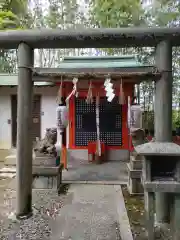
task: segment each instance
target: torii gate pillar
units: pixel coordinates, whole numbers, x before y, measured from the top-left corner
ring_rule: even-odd
[[[172,75],[172,47],[171,43],[167,41],[163,41],[158,44],[156,48],[156,65],[158,69],[162,74],[160,79],[155,82],[155,141],[160,142],[172,142],[172,84],[173,80]],[[156,193],[156,219],[158,223],[165,223],[169,221],[170,212],[169,211],[169,202],[167,194],[161,193]]]
[[[17,178],[16,176],[17,182],[17,201],[16,214],[17,218],[22,219],[30,217],[32,214],[32,113],[33,91],[32,70],[34,59],[34,52],[26,43],[21,43],[18,48],[18,66],[19,70],[18,77],[18,96],[17,119]]]

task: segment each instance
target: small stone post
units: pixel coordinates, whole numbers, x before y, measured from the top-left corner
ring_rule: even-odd
[[[130,163],[127,163],[128,179],[128,185],[129,193],[132,194],[143,194],[143,188],[141,183],[142,165],[142,158],[144,157],[139,156],[135,150],[135,148],[134,150],[130,155]],[[145,141],[145,134],[143,129],[142,128],[142,113],[141,106],[133,102],[130,108],[129,118],[131,139],[134,148],[137,146],[143,144]]]
[[[33,91],[32,70],[34,58],[33,51],[27,44],[21,43],[18,48],[18,66],[19,70],[18,77],[18,95],[17,118],[17,177],[16,175],[17,183],[17,200],[16,215],[19,219],[31,217],[32,213],[32,134],[31,136],[32,130],[32,113]]]
[[[173,83],[172,74],[172,48],[171,43],[167,41],[163,41],[158,44],[156,48],[156,65],[158,69],[161,73],[161,78],[155,82],[155,137],[156,142],[172,142],[172,81]],[[169,222],[169,218],[170,214],[169,210],[168,195],[165,193],[156,193],[156,218],[157,222],[162,223]]]

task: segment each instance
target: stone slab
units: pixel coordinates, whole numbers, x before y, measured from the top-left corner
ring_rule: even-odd
[[[60,239],[65,240],[69,239],[78,240],[116,240],[122,240],[120,227],[121,225],[119,214],[117,212],[117,198],[116,200],[117,193],[114,188],[115,187],[109,186],[85,185],[70,185],[69,193],[73,196],[72,204],[64,206],[61,210],[61,214],[56,218],[56,222],[53,226],[52,231],[53,238],[52,236],[51,240],[58,240]],[[120,208],[121,207],[121,203],[119,199]]]
[[[61,169],[58,167],[42,166],[44,167],[37,166],[33,166],[33,175],[43,175],[45,177],[53,176],[57,176],[57,175],[62,169],[61,167]],[[10,167],[12,168],[8,168],[7,167],[0,169],[0,173],[16,173],[16,168]]]
[[[58,167],[54,167],[40,166],[42,167],[37,166],[33,166],[33,175],[36,176],[36,175],[39,176],[49,177],[54,176],[56,176],[63,170]]]
[[[180,156],[180,146],[174,143],[170,142],[149,142],[135,147],[136,152],[140,155],[149,156],[158,156],[162,155],[175,156]]]
[[[1,172],[0,175],[0,179],[5,178],[13,178],[17,175],[15,173],[11,173]]]
[[[33,165],[41,166],[44,165],[52,165],[50,166],[54,165],[55,167],[56,163],[56,159],[55,157],[45,156],[39,156],[37,157],[33,155]],[[16,155],[10,155],[6,157],[5,160],[5,166],[16,166]]]
[[[35,157],[33,160],[33,165],[40,166],[44,166],[42,165],[47,166],[54,166],[52,165],[56,166],[56,158],[54,157],[44,156],[42,157]]]
[[[100,185],[127,185],[127,181],[113,181],[107,180],[109,181],[104,180],[100,181],[80,181],[76,180],[78,181],[73,181],[63,180],[63,184],[91,184],[95,185],[93,184]]]
[[[149,182],[145,181],[144,183],[143,181],[144,190],[148,192],[156,192],[161,193],[159,192],[166,193],[180,193],[180,183],[174,181],[170,182],[172,181],[157,181]]]
[[[16,173],[16,168],[12,167],[10,167],[12,168],[4,167],[0,169],[0,173]]]
[[[14,178],[16,175],[16,168],[11,167],[11,168],[4,167],[0,169],[0,178]]]

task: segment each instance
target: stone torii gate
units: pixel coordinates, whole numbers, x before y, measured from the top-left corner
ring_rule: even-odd
[[[16,30],[0,32],[0,49],[18,49],[18,66],[19,70],[18,79],[18,102],[17,125],[17,204],[16,213],[18,218],[26,218],[32,215],[32,141],[31,137],[32,125],[32,106],[33,84],[32,76],[33,74],[33,63],[34,59],[33,54],[35,48],[103,48],[140,47],[147,46],[152,47],[156,47],[156,65],[162,77],[156,81],[155,104],[155,140],[161,142],[171,142],[172,134],[172,46],[180,46],[180,28],[119,28],[115,29],[83,29],[82,31],[76,30],[50,30],[45,29],[39,30]],[[167,196],[161,193],[156,195],[156,206],[157,220],[160,222],[165,222],[168,216],[167,201]]]

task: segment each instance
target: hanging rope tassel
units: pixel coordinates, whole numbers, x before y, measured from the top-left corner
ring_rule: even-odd
[[[62,104],[62,94],[63,86],[62,77],[61,80],[60,86],[58,92],[56,101],[58,104]]]
[[[75,96],[77,99],[79,95],[78,88],[78,81],[77,79],[77,83],[75,79],[76,84],[75,82],[76,88],[75,86],[76,90],[75,92]]]
[[[101,156],[101,150],[100,135],[100,128],[99,124],[100,124],[99,109],[100,99],[99,92],[96,97],[96,122],[97,136],[97,150],[98,156]]]
[[[92,104],[93,102],[92,88],[92,83],[90,80],[90,83],[88,91],[86,100],[87,104]]]
[[[120,87],[119,100],[119,104],[122,105],[126,104],[125,103],[125,97],[123,87],[123,83],[121,78]]]
[[[73,89],[71,93],[70,93],[66,99],[66,101],[67,103],[74,94],[77,98],[78,96],[77,88],[78,78],[74,78],[73,81]]]

